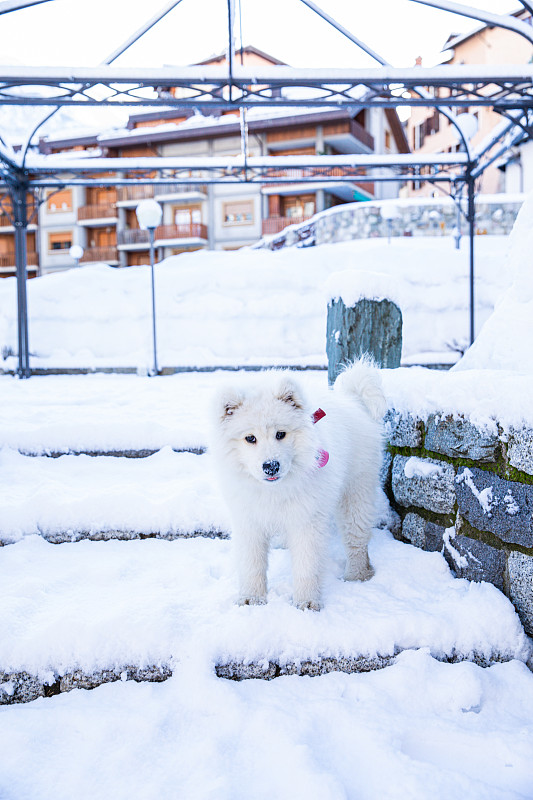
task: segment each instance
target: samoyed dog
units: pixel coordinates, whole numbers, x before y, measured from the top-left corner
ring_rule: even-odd
[[[293,581],[293,602],[299,609],[321,609],[321,587],[328,535],[332,519],[336,520],[346,551],[345,579],[365,581],[375,574],[368,557],[368,543],[374,519],[382,452],[381,420],[386,408],[379,371],[369,360],[361,360],[349,367],[337,378],[333,390],[325,391],[319,402],[309,403],[292,371],[274,370],[260,374],[243,386],[230,386],[217,394],[214,406],[211,450],[230,512],[239,579],[239,604],[261,604],[266,602],[268,553],[272,538],[281,534],[291,554]]]

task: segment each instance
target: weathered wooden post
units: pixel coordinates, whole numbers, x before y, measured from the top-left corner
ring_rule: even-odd
[[[344,365],[368,354],[380,368],[396,368],[400,366],[402,343],[402,314],[397,304],[379,292],[363,286],[354,290],[361,277],[361,284],[369,283],[370,274],[353,271],[349,277],[352,285],[348,291],[343,292],[348,298],[346,304],[340,294],[334,289],[336,276],[332,276],[328,284],[330,288],[330,299],[328,304],[326,349],[328,360],[328,382],[332,385]],[[346,273],[338,273],[342,283],[346,287]],[[375,276],[378,281],[386,276]],[[376,300],[376,294],[381,295]]]

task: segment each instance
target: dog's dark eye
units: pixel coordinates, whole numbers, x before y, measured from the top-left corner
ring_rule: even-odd
[[[277,440],[281,440],[285,438],[286,434],[286,432],[282,431],[278,431],[276,434],[276,438]]]
[[[257,441],[255,436],[253,435],[249,435],[245,437],[245,441],[251,444],[255,444],[256,442]]]

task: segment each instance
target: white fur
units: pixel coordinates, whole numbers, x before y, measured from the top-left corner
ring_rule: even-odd
[[[214,408],[212,446],[222,488],[231,512],[239,576],[239,604],[266,603],[268,552],[272,536],[282,533],[291,552],[293,576],[293,601],[300,608],[320,609],[323,566],[328,529],[333,516],[343,539],[346,552],[345,580],[368,580],[374,573],[368,558],[368,542],[374,517],[382,449],[381,420],[385,407],[379,371],[366,361],[360,361],[348,368],[337,380],[333,391],[329,391],[313,404],[306,401],[294,373],[286,371],[271,371],[261,374],[241,388],[230,387],[218,394]],[[330,461],[320,469],[316,457],[320,449],[328,451]],[[272,471],[278,462],[280,468],[275,481],[268,480],[263,465]],[[311,416],[319,406],[327,415],[314,425]],[[256,437],[255,444],[245,440],[250,436]],[[276,438],[277,432],[285,432],[285,438]]]

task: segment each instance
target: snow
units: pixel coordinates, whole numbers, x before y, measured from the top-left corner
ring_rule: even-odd
[[[404,468],[404,473],[407,478],[410,479],[416,476],[426,478],[436,474],[440,474],[444,471],[441,466],[416,457],[411,457],[406,461]]]
[[[459,483],[465,483],[468,487],[480,505],[484,513],[490,516],[493,504],[493,491],[492,487],[487,487],[481,491],[477,489],[473,480],[473,475],[470,469],[464,468],[462,472],[457,475],[456,481]]]
[[[402,297],[399,283],[389,274],[350,269],[332,274],[325,284],[324,289],[324,298],[328,304],[332,300],[342,299],[345,305],[349,307],[354,305],[362,298],[379,301],[385,299],[392,301],[399,305]]]
[[[493,585],[454,579],[442,554],[425,552],[395,540],[387,530],[375,528],[369,551],[377,574],[364,584],[342,582],[342,552],[333,536],[327,562],[323,611],[303,613],[291,605],[291,564],[286,550],[274,548],[269,565],[269,603],[261,607],[235,606],[237,590],[231,540],[201,538],[82,541],[54,544],[44,539],[59,533],[93,535],[123,531],[134,535],[228,531],[229,521],[211,473],[210,456],[176,451],[206,447],[210,396],[234,375],[215,371],[150,378],[139,375],[46,376],[24,381],[1,375],[2,415],[0,421],[0,535],[8,544],[0,549],[0,670],[27,670],[49,682],[70,671],[117,668],[122,680],[89,691],[80,689],[23,705],[0,706],[0,796],[6,800],[155,800],[162,797],[227,800],[308,800],[443,799],[458,795],[474,800],[531,800],[533,796],[533,676],[524,663],[532,648],[510,602]],[[286,252],[199,253],[170,259],[157,267],[159,324],[162,360],[167,363],[311,363],[324,356],[325,320],[324,281],[343,268],[389,274],[401,291],[407,356],[424,350],[443,351],[445,342],[466,331],[466,256],[444,239],[423,242],[358,242]],[[100,265],[29,282],[33,363],[63,365],[129,364],[144,369],[150,362],[149,280],[146,268],[114,271]],[[430,413],[463,414],[484,431],[533,423],[531,371],[500,370],[479,366],[447,373],[414,367],[382,371],[389,406],[425,419]],[[389,655],[403,649],[389,667],[365,674],[290,675],[238,683],[217,677],[214,666],[230,662],[289,665],[320,658]],[[479,238],[479,292],[487,318],[498,295],[519,273],[502,270],[505,242]],[[14,280],[0,282],[0,347],[14,347]],[[173,674],[164,684],[125,681],[131,666],[169,665]],[[299,373],[307,394],[327,384],[325,370]],[[507,658],[489,667],[438,661],[454,654],[478,659]],[[147,458],[129,459],[72,453],[157,450]],[[9,698],[15,690],[13,675],[3,674],[0,691]],[[408,460],[409,473],[428,477],[418,458]],[[445,548],[459,559],[452,528],[446,532]],[[490,513],[490,495],[478,493],[485,512]],[[512,516],[513,495],[503,500]],[[512,350],[512,319],[506,341]]]
[[[0,449],[0,472],[4,477],[0,491],[2,514],[0,521],[0,541],[7,543],[35,533],[51,538],[56,531],[68,531],[74,539],[79,532],[91,535],[118,531],[135,534],[170,534],[221,531],[229,532],[230,526],[212,474],[209,457],[200,458],[192,453],[175,453],[166,446],[150,457],[121,459],[111,457],[71,456],[67,455],[56,458],[29,458],[6,448]],[[63,499],[58,503],[58,493]]]
[[[274,549],[269,567],[269,604],[261,607],[234,606],[237,589],[230,541],[210,539],[90,541],[53,545],[35,533],[81,529],[87,532],[114,526],[140,531],[228,527],[226,513],[212,481],[208,455],[172,452],[171,447],[205,445],[209,399],[220,383],[233,380],[232,374],[210,373],[153,378],[123,375],[51,376],[22,381],[0,377],[3,407],[1,432],[2,524],[15,541],[0,550],[1,670],[25,669],[52,682],[64,670],[169,664],[174,676],[162,684],[118,683],[0,708],[0,795],[8,800],[39,800],[178,797],[211,798],[316,797],[320,799],[394,797],[444,798],[459,789],[471,799],[533,797],[533,677],[522,662],[530,649],[511,603],[491,585],[454,579],[440,553],[424,553],[376,529],[370,546],[376,577],[362,585],[342,582],[342,553],[333,539],[327,567],[324,608],[319,615],[292,607],[290,565],[287,550]],[[366,675],[334,673],[315,678],[292,676],[236,683],[215,677],[214,664],[231,661],[291,663],[329,655],[387,654],[409,647],[386,669]],[[27,450],[163,448],[145,459],[79,456],[29,457],[15,451],[20,446]],[[490,657],[495,651],[515,659],[483,670],[471,663],[445,664],[434,659],[454,652]],[[324,371],[300,374],[308,392],[327,383]],[[9,675],[1,687],[7,695],[15,689]]]
[[[230,541],[197,538],[172,541],[148,540],[93,542],[53,545],[36,535],[4,548],[0,597],[4,611],[0,625],[4,671],[26,671],[34,675],[63,674],[74,669],[91,670],[180,663],[185,656],[196,661],[199,671],[229,662],[290,664],[327,657],[391,655],[402,649],[428,647],[434,657],[459,655],[489,659],[495,655],[525,660],[531,650],[512,604],[495,587],[453,578],[442,556],[421,551],[396,541],[385,531],[375,531],[370,553],[377,575],[368,584],[343,582],[343,551],[334,540],[327,570],[323,613],[302,613],[291,604],[292,582],[288,550],[273,550],[269,567],[269,597],[266,607],[242,607],[234,604],[238,593]]]
[[[276,251],[245,249],[237,252],[203,251],[171,257],[156,266],[156,302],[159,363],[166,366],[279,365],[325,365],[326,318],[327,304],[323,286],[333,273],[352,271],[355,283],[364,279],[363,287],[376,288],[377,278],[366,278],[361,273],[380,273],[378,292],[394,293],[403,315],[403,357],[408,359],[426,351],[442,354],[438,360],[449,359],[452,348],[465,346],[469,331],[467,249],[455,250],[452,237],[384,240],[362,240],[302,249],[293,248]],[[148,266],[118,270],[98,264],[34,279],[28,283],[28,295],[31,365],[37,367],[78,367],[127,366],[146,370],[152,363],[150,272]],[[507,245],[506,237],[477,237],[477,318],[480,324],[488,318],[498,297],[511,281],[503,267]],[[16,353],[16,283],[13,277],[0,281],[0,351]],[[9,369],[17,365],[14,356],[7,356],[3,365]]]
[[[533,212],[533,194],[530,194],[523,203],[509,238],[509,250],[505,265],[505,271],[512,283],[499,299],[494,312],[485,323],[473,345],[455,369],[459,370],[482,369],[497,369],[506,370],[513,369],[524,372],[533,372],[533,350],[531,346],[531,325],[533,318],[533,277],[530,267],[530,261],[533,244],[533,229],[531,225],[531,219]]]
[[[531,797],[531,721],[533,706],[531,674],[518,661],[484,670],[471,664],[443,665],[433,660],[426,651],[402,654],[392,668],[365,675],[330,674],[319,678],[286,677],[269,682],[256,681],[237,683],[219,680],[205,671],[195,672],[195,663],[184,662],[175,678],[162,685],[119,683],[88,692],[82,691],[5,710],[0,719],[4,735],[0,784],[6,800],[30,797],[37,800],[82,798],[123,800],[180,797],[198,800],[291,800],[392,799],[423,800],[461,795],[472,800],[516,800]]]

